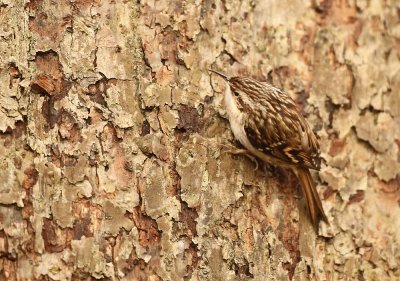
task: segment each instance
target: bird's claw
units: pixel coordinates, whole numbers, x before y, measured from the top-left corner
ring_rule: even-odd
[[[239,148],[229,145],[222,144],[221,146],[226,147],[224,148],[228,149],[223,152],[228,153],[235,155],[244,155],[250,159],[255,165],[254,171],[257,171],[259,166],[258,161],[256,158],[257,157],[252,156],[248,150],[247,149]]]

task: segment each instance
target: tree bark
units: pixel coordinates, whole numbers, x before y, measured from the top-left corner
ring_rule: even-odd
[[[132,1],[85,0],[67,1],[35,0],[0,0],[0,280],[385,280],[400,280],[400,262],[400,63],[399,58],[400,26],[398,1],[323,0],[216,1],[212,0]],[[285,89],[297,102],[320,140],[324,168],[314,175],[330,225],[321,223],[317,234],[311,226],[295,175],[276,167],[261,164],[258,170],[249,158],[227,154],[225,146],[235,144],[223,106],[222,95],[226,85],[208,72],[209,68],[223,71],[230,76],[247,75]]]

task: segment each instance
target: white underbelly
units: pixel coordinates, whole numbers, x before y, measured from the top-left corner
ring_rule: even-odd
[[[244,114],[239,110],[235,100],[229,87],[227,87],[224,99],[227,112],[232,132],[233,132],[234,136],[243,146],[249,150],[253,150],[254,148],[250,143],[246,135],[244,128]]]

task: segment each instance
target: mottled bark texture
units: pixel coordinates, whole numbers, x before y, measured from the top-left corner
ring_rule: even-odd
[[[400,44],[400,2],[396,0],[260,0],[248,1],[186,0],[136,1],[86,0],[0,0],[0,280],[386,280],[400,280],[400,156]],[[229,75],[249,75],[284,88],[298,103],[321,141],[323,169],[314,175],[331,225],[321,224],[317,235],[308,219],[295,176],[284,170],[262,165],[256,172],[254,163],[245,157],[225,154],[223,144],[229,145],[233,140],[222,103],[223,81],[206,72],[209,67],[224,71]]]

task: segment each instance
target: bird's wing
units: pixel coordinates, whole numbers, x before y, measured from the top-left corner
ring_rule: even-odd
[[[248,114],[245,122],[244,129],[251,144],[257,149],[285,163],[292,165],[298,165],[307,168],[315,169],[319,170],[320,166],[319,147],[317,139],[304,118],[298,110],[294,102],[289,96],[277,89],[279,92],[273,94],[279,94],[279,99],[263,99],[253,108],[246,111],[252,110],[253,114]]]

